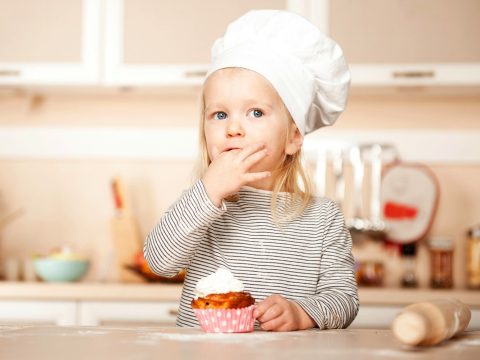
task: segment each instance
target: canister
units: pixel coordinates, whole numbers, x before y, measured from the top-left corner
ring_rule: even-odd
[[[434,236],[429,239],[430,261],[431,265],[430,270],[430,283],[432,288],[453,288],[453,238],[449,236]]]
[[[469,229],[467,233],[467,284],[470,289],[480,289],[480,224]]]

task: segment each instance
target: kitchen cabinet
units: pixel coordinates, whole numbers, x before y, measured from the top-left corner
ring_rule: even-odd
[[[342,46],[352,72],[352,86],[480,86],[480,23],[477,18],[480,11],[480,3],[476,0],[465,0],[454,2],[447,0],[361,0],[250,0],[231,2],[216,0],[205,2],[186,0],[175,2],[163,0],[46,0],[38,3],[25,0],[0,0],[1,7],[0,20],[0,86],[45,87],[55,86],[104,88],[115,87],[187,87],[200,85],[206,73],[214,40],[222,35],[228,23],[249,10],[258,9],[286,9],[303,15],[336,40]]]
[[[101,24],[101,2],[97,0],[71,0],[67,1],[57,0],[32,1],[28,0],[1,0],[0,23],[0,86],[39,85],[45,86],[56,85],[88,85],[97,84],[99,77],[99,59]]]
[[[55,325],[68,326],[76,324],[76,303],[73,301],[47,301],[25,300],[0,300],[0,324],[7,324],[11,323],[16,325],[23,324],[28,324]]]
[[[141,0],[106,0],[105,71],[105,84],[121,86],[158,86],[199,85],[203,81],[210,59],[210,50],[214,41],[223,34],[229,23],[249,10],[258,9],[289,9],[298,12],[302,11],[302,3],[293,5],[294,1],[268,0],[254,0],[234,1],[214,0],[203,2],[193,0],[173,1]]]
[[[136,284],[72,283],[12,282],[0,282],[0,324],[45,324],[95,326],[100,325],[123,326],[174,326],[176,319],[182,286],[174,284]]]
[[[229,2],[218,0],[203,2],[188,0],[174,2],[163,0],[72,0],[67,2],[59,0],[48,0],[33,3],[27,0],[1,0],[0,27],[0,86],[36,86],[45,87],[61,85],[99,88],[111,86],[177,86],[200,85],[205,75],[210,58],[210,49],[215,39],[222,35],[228,23],[249,10],[269,8],[276,9],[288,9],[302,13],[305,8],[304,1],[280,0],[247,0],[239,2]]]
[[[183,284],[138,284],[82,283],[0,282],[0,324],[46,324],[95,326],[99,325],[110,326],[174,326]],[[351,329],[388,329],[395,315],[403,308],[411,303],[451,297],[459,299],[469,306],[472,312],[472,316],[468,330],[480,330],[480,298],[479,291],[455,290],[360,288],[359,295],[361,305],[357,317],[350,326]]]
[[[34,324],[68,326],[76,325],[85,326],[96,326],[100,325],[115,326],[175,326],[176,317],[178,313],[178,302],[119,301],[49,301],[27,300],[0,300],[0,324]]]
[[[366,0],[362,1],[350,0],[322,0],[310,2],[309,17],[315,24],[339,43],[344,51],[352,72],[352,86],[392,85],[397,86],[413,85],[456,86],[480,85],[480,22],[477,17],[480,12],[480,2],[476,0],[463,0],[454,2],[447,0]]]
[[[361,305],[358,313],[355,319],[349,327],[352,329],[389,329],[395,317],[406,305]],[[471,319],[467,329],[470,330],[480,330],[480,308],[471,308]]]
[[[175,326],[176,317],[178,313],[178,301],[50,301],[28,300],[0,300],[0,324],[33,324],[70,326],[74,325],[85,326]],[[354,329],[389,329],[394,318],[405,305],[362,305],[356,318],[349,328]],[[480,308],[471,308],[472,317],[467,330],[480,330]]]
[[[86,326],[96,326],[100,325],[115,326],[175,326],[176,317],[178,312],[178,302],[118,302],[106,301],[108,302],[92,301],[83,301],[79,303],[79,325]]]

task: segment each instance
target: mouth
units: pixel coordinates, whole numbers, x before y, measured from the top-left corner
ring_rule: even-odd
[[[226,148],[223,152],[228,152],[234,150],[241,150],[241,148],[237,147],[230,147]]]

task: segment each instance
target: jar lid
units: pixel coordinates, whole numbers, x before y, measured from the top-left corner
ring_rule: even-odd
[[[472,238],[480,238],[480,224],[474,226],[468,230],[468,236]]]
[[[412,257],[416,255],[416,244],[414,243],[410,243],[408,244],[404,244],[402,247],[401,252],[404,257]]]
[[[453,247],[453,240],[451,236],[431,236],[429,240],[429,244],[430,248],[434,249],[438,249],[451,250]]]

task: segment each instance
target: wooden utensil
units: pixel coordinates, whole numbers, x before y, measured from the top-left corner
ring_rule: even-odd
[[[116,214],[111,220],[111,232],[112,238],[116,251],[115,269],[120,281],[125,282],[146,282],[141,276],[130,271],[124,267],[133,262],[135,254],[142,251],[142,240],[136,219],[131,212],[127,202],[123,185],[119,178],[114,178],[111,182],[112,192],[114,199]]]
[[[5,216],[1,218],[0,219],[0,229],[4,228],[5,227],[19,217],[24,214],[24,209],[22,208],[20,208]]]
[[[467,305],[456,299],[442,299],[412,304],[403,309],[395,318],[392,324],[392,330],[395,337],[403,343],[408,345],[421,346],[425,346],[434,345],[449,339],[462,332],[467,327],[471,317],[471,312]]]

